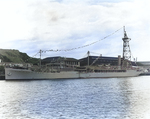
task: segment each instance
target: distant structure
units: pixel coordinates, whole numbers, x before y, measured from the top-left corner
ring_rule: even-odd
[[[129,60],[130,62],[131,60],[131,53],[129,43],[129,41],[132,39],[128,38],[128,37],[125,30],[125,26],[124,29],[124,38],[122,38],[123,42],[123,66],[127,67],[126,66],[128,67],[130,64]]]
[[[110,57],[102,56],[102,54],[99,56],[89,56],[89,53],[88,56],[84,58],[80,59],[79,58],[80,64],[80,66],[87,66],[91,65],[95,66],[102,65],[107,65],[116,66],[120,65],[122,60],[121,61],[121,56],[115,57]]]
[[[59,64],[60,63],[65,66],[80,66],[80,64],[79,60],[78,60],[74,58],[69,58],[58,56],[54,57],[48,57],[41,60],[41,64],[43,65],[50,64]]]

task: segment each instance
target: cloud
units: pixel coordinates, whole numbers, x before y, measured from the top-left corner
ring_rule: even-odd
[[[115,31],[121,27],[126,26],[128,36],[132,39],[130,42],[132,53],[136,57],[140,60],[149,60],[150,56],[146,56],[148,55],[147,49],[150,44],[149,39],[149,30],[150,17],[148,16],[148,12],[150,7],[147,0],[134,0],[130,1],[125,0],[120,2],[119,0],[112,1],[108,0],[107,1],[99,0],[84,0],[82,1],[76,0],[20,0],[22,1],[16,0],[5,0],[7,1],[0,0],[0,12],[1,16],[0,27],[0,39],[4,39],[1,43],[1,48],[9,49],[13,48],[27,53],[31,56],[37,53],[41,49],[45,50],[54,49],[66,49],[77,48],[91,43],[103,38],[108,35]],[[92,52],[97,52],[106,56],[113,56],[122,55],[122,45],[123,29],[114,34],[114,35],[91,46],[69,52],[59,52],[49,53],[43,54],[43,57],[57,55],[74,57],[79,58],[83,57],[88,50]]]

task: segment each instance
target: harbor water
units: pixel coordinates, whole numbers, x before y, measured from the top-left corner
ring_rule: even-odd
[[[18,81],[10,81],[0,80],[0,119],[150,119],[150,76],[138,76],[140,77],[118,78],[109,78],[87,79],[72,79],[50,80],[34,80],[26,81],[28,80]]]

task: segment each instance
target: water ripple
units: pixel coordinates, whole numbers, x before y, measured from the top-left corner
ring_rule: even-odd
[[[150,80],[148,76],[144,76],[142,77],[126,78],[92,79],[78,79],[56,80],[44,80],[22,81],[0,81],[0,119],[21,119],[19,118],[28,119],[87,119],[150,119],[150,84],[149,80]]]

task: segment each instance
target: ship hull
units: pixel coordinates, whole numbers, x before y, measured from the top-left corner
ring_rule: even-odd
[[[48,72],[36,72],[29,70],[23,69],[19,69],[5,68],[5,79],[8,80],[15,79],[13,80],[24,79],[64,79],[73,78],[77,78],[79,77],[79,73],[75,71],[61,72],[49,73],[51,72],[46,73]]]
[[[96,72],[90,73],[80,73],[80,78],[112,78],[127,77],[133,77],[141,75],[140,74],[140,72],[138,72],[135,70],[128,70],[125,72],[98,72],[94,73]]]
[[[75,71],[56,72],[55,73],[47,72],[35,72],[30,70],[24,69],[17,69],[9,68],[5,68],[5,79],[8,80],[19,80],[26,79],[24,80],[32,79],[30,80],[35,79],[63,79],[80,78],[107,78],[128,77],[134,77],[139,75],[141,73],[134,70],[128,70],[125,72],[99,72],[87,73]]]

